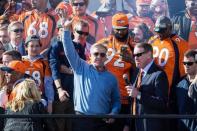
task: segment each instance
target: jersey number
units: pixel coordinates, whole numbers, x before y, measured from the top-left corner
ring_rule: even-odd
[[[29,27],[27,33],[28,36],[33,35],[37,35],[37,33],[40,37],[41,38],[46,38],[48,35],[48,26],[47,22],[41,22],[39,26],[39,30],[38,33],[35,27],[34,27],[36,23],[36,21],[34,21]]]
[[[104,63],[106,64],[110,62],[113,58],[114,57],[116,52],[111,48],[110,49],[109,47],[108,52],[112,52],[111,55],[107,55],[107,61]],[[120,57],[119,59],[118,59],[114,62],[113,66],[118,67],[122,67],[123,68],[124,67],[124,63],[122,61]]]
[[[165,66],[169,58],[169,50],[166,48],[162,48],[160,51],[159,48],[154,46],[153,49],[153,57],[158,59],[158,63],[161,67]]]
[[[30,73],[30,71],[26,71],[25,73],[30,75],[35,79],[38,85],[39,87],[41,83],[41,76],[39,71],[33,71],[31,75]]]

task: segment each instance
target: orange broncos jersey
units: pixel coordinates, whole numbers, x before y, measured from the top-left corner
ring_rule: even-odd
[[[25,73],[30,75],[38,82],[39,88],[41,92],[44,92],[44,79],[45,77],[49,77],[51,76],[51,72],[49,68],[49,65],[47,61],[41,58],[39,58],[33,61],[31,61],[27,58],[25,57],[24,56],[23,61],[26,66],[26,71]]]
[[[101,43],[106,43],[106,45],[108,49],[107,56],[107,61],[105,63],[106,66],[108,71],[109,71],[116,76],[117,80],[118,80],[121,97],[121,103],[124,104],[128,104],[128,98],[127,100],[128,95],[127,91],[125,87],[125,80],[123,79],[123,75],[126,74],[129,76],[130,76],[130,70],[132,66],[132,64],[121,60],[120,55],[119,55],[121,51],[121,47],[124,45],[128,46],[127,47],[127,51],[132,54],[132,50],[131,47],[133,46],[132,43],[133,40],[130,36],[126,43],[118,42],[113,36],[109,36],[108,38],[101,39],[101,40],[96,43],[98,43],[103,44]]]
[[[47,13],[41,13],[35,10],[28,12],[24,15],[24,14],[19,17],[19,21],[21,21],[23,23],[24,27],[24,40],[27,36],[34,35],[38,35],[40,37],[42,46],[41,49],[41,51],[49,47],[51,39],[53,36],[55,32],[56,27],[56,23],[55,18]]]
[[[156,36],[155,36],[151,38],[149,43],[151,43],[153,48],[153,57],[154,57],[156,62],[159,66],[163,68],[167,75],[169,83],[169,87],[171,87],[173,82],[173,73],[175,69],[176,62],[175,61],[175,52],[174,47],[172,41],[173,40],[176,44],[178,48],[179,52],[179,68],[180,76],[186,75],[185,74],[184,68],[182,62],[183,62],[184,54],[188,49],[188,44],[186,41],[176,35],[171,38],[168,38],[162,41]]]
[[[154,22],[148,17],[142,17],[136,16],[132,16],[129,20],[129,25],[130,29],[135,29],[133,28],[139,25],[139,24],[144,23],[148,26],[151,31],[153,31],[154,27]]]

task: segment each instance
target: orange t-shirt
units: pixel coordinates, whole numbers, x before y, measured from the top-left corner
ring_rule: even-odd
[[[152,44],[153,50],[153,57],[154,57],[156,62],[159,66],[163,68],[167,75],[169,83],[169,87],[171,87],[173,79],[173,73],[175,69],[175,52],[174,47],[172,41],[173,40],[177,45],[179,52],[179,68],[180,76],[186,75],[185,74],[184,68],[182,62],[183,62],[184,54],[188,49],[188,43],[184,40],[181,38],[177,36],[175,36],[171,38],[168,38],[162,41],[158,38],[155,37],[151,44]],[[153,39],[152,37],[151,39]],[[169,90],[170,92],[170,89]]]
[[[130,77],[130,71],[132,67],[133,67],[131,63],[127,62],[121,60],[120,56],[121,48],[123,45],[127,45],[127,51],[132,54],[132,50],[129,48],[133,46],[132,43],[133,39],[130,37],[126,43],[120,42],[116,40],[115,39],[114,37],[110,36],[107,38],[105,38],[97,42],[98,43],[102,43],[104,42],[108,49],[107,56],[107,61],[105,63],[106,66],[108,71],[109,71],[116,76],[117,80],[118,80],[120,92],[121,98],[121,103],[124,104],[128,104],[128,95],[127,91],[125,87],[125,80],[123,79],[123,75],[126,74]],[[130,46],[129,45],[127,44],[130,44]]]

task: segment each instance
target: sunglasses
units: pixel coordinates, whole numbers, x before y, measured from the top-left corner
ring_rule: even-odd
[[[83,35],[88,36],[89,34],[90,33],[86,32],[76,30],[76,31],[79,35]]]
[[[86,4],[83,2],[79,3],[72,3],[73,6],[84,6]]]
[[[100,54],[100,57],[105,57],[106,55],[106,53],[102,53],[96,52],[92,54],[96,57],[98,57]]]
[[[191,66],[196,62],[183,62],[183,65],[187,66],[185,65],[190,66]]]
[[[13,29],[15,30],[10,30],[16,33],[20,33],[19,32],[21,33],[25,30],[21,29]]]
[[[133,54],[134,57],[140,57],[145,53],[147,52],[140,52],[142,53]]]

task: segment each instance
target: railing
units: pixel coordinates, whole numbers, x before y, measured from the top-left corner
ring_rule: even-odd
[[[83,115],[67,114],[40,114],[24,115],[14,115],[0,114],[0,118],[70,118],[74,119],[83,118],[83,119],[88,118],[123,118],[140,119],[145,119],[143,118],[150,119],[197,119],[197,114],[195,115],[184,115],[168,114],[156,114],[140,115],[132,115],[126,114],[110,115]]]

